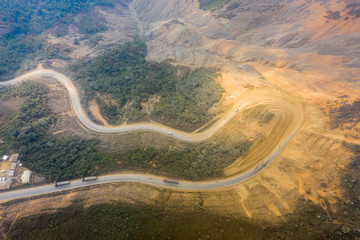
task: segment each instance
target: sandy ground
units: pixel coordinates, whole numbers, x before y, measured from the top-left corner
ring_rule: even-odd
[[[89,108],[90,112],[95,118],[97,120],[104,124],[102,125],[109,127],[107,126],[111,126],[109,124],[104,118],[101,114],[100,111],[98,104],[97,105],[96,100],[92,100],[89,104]]]

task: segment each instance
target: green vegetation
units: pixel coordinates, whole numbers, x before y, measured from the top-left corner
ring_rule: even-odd
[[[88,39],[85,43],[85,45],[87,45],[91,47],[92,48],[94,48],[102,39],[103,41],[103,37],[101,36],[100,36],[96,35],[98,36],[93,36]]]
[[[38,55],[42,56],[45,59],[60,59],[67,60],[69,59],[69,55],[71,51],[71,49],[67,46],[63,44],[44,44],[42,47],[41,51],[38,52]]]
[[[338,20],[342,18],[340,12],[338,11],[333,12],[332,10],[328,10],[327,13],[327,15],[323,17],[327,18],[325,19],[334,20]]]
[[[141,103],[147,102],[152,95],[162,96],[160,102],[156,103],[154,112],[149,116],[155,120],[176,126],[176,127],[188,130],[194,130],[210,120],[212,116],[206,112],[212,105],[220,99],[222,90],[220,85],[213,79],[218,76],[215,69],[210,69],[200,68],[193,70],[183,67],[176,67],[165,63],[147,62],[145,58],[147,54],[147,48],[145,42],[135,37],[133,41],[113,48],[103,54],[89,60],[78,62],[69,67],[76,79],[86,91],[88,96],[94,96],[94,92],[98,92],[102,95],[111,96],[115,103],[106,102],[102,99],[97,99],[102,113],[107,120],[113,124],[121,124],[124,120],[133,121],[142,120],[145,116]]]
[[[203,199],[209,199],[213,202],[216,198],[209,196],[214,193],[202,193],[190,195],[199,201],[194,201],[192,205],[184,205],[181,197],[177,198],[164,190],[153,204],[145,206],[141,204],[133,204],[117,202],[107,205],[97,205],[86,208],[82,207],[82,201],[77,201],[70,206],[59,210],[54,213],[39,214],[16,219],[14,225],[5,220],[4,224],[10,225],[8,239],[45,240],[65,239],[70,240],[106,239],[113,240],[142,239],[146,240],[153,239],[255,239],[264,240],[287,239],[293,240],[301,238],[305,240],[320,239],[357,239],[360,235],[356,229],[359,212],[357,209],[348,213],[357,217],[342,216],[342,211],[335,212],[329,217],[329,212],[325,211],[321,206],[313,204],[311,201],[299,200],[295,213],[287,215],[288,221],[279,225],[269,222],[259,222],[237,214],[215,214],[203,207]],[[351,231],[345,234],[341,231],[343,225],[351,227]],[[239,197],[237,192],[227,192],[235,199]],[[336,223],[331,219],[336,217],[343,221]],[[346,207],[346,203],[341,205]]]
[[[82,176],[94,175],[96,173],[95,168],[96,163],[102,160],[102,155],[97,152],[97,142],[94,140],[83,140],[79,138],[68,138],[60,140],[47,136],[37,141],[27,145],[23,145],[20,149],[20,159],[25,165],[25,166],[33,171],[41,174],[49,181],[56,179],[64,180],[81,177]]]
[[[271,122],[271,121],[275,115],[276,114],[271,113],[267,113],[264,117],[260,122],[262,123],[266,123],[266,124],[270,122]]]
[[[32,37],[26,39],[25,36],[19,37],[16,39],[5,39],[2,37],[0,37],[0,79],[7,78],[15,73],[20,67],[23,61],[28,58],[35,58],[36,52],[41,49],[41,43]]]
[[[75,14],[82,10],[87,10],[90,6],[99,5],[113,6],[113,1],[109,0],[60,0],[56,1],[50,0],[35,0],[27,2],[16,0],[3,0],[0,5],[1,21],[9,25],[11,31],[5,35],[9,37],[14,34],[18,35],[21,34],[38,34],[58,23],[68,23],[71,19],[71,14]]]
[[[11,232],[9,239],[44,239],[48,240],[53,239],[114,239],[139,239],[141,232],[140,228],[142,223],[147,221],[151,212],[150,207],[136,207],[132,205],[123,203],[119,203],[116,205],[102,205],[92,206],[85,209],[78,205],[73,205],[60,211],[54,215],[49,214],[26,219],[32,223],[28,223],[24,220],[19,221],[14,231]],[[20,224],[23,227],[19,228]]]
[[[347,168],[341,179],[342,184],[341,184],[344,189],[346,189],[346,199],[349,199],[354,203],[356,203],[352,206],[357,209],[352,209],[348,212],[354,211],[360,213],[360,199],[358,196],[360,196],[360,181],[356,181],[356,179],[358,179],[360,175],[360,145],[349,143],[344,143],[344,146],[348,149],[353,153],[353,155],[350,159],[350,161],[346,167],[348,167]],[[360,214],[359,215],[359,221],[360,219]]]
[[[152,118],[159,122],[161,122],[175,126],[181,129],[190,130],[194,130],[200,127],[209,121],[214,116],[207,113],[207,110],[215,103],[219,101],[221,97],[222,89],[220,85],[213,79],[219,75],[216,75],[215,70],[211,69],[200,68],[192,71],[187,70],[174,85],[174,91],[164,92],[161,100],[156,106],[156,110],[151,115]]]
[[[47,108],[47,88],[40,84],[28,81],[17,87],[9,87],[0,89],[0,99],[13,101],[14,97],[22,98],[20,109],[5,121],[0,123],[0,137],[8,144],[0,146],[0,153],[4,153],[10,149],[16,149],[20,154],[20,159],[25,167],[43,175],[49,181],[56,179],[62,180],[76,178],[86,175],[106,173],[127,169],[136,171],[141,170],[191,179],[199,179],[223,176],[223,169],[249,150],[251,142],[243,142],[233,146],[225,143],[213,143],[197,145],[189,145],[182,149],[173,150],[169,149],[158,150],[154,148],[138,149],[127,153],[105,154],[98,150],[98,141],[81,139],[77,137],[67,137],[59,139],[47,133],[49,126],[56,122],[57,116],[53,115]]]
[[[54,122],[55,118],[53,115],[49,115],[49,112],[46,106],[47,99],[46,95],[47,89],[42,85],[30,82],[26,82],[15,88],[5,88],[0,91],[0,99],[6,100],[4,99],[11,97],[19,97],[24,99],[18,112],[12,116],[10,120],[2,123],[0,123],[0,136],[7,144],[2,146],[2,148],[14,148],[19,149],[21,146],[26,145],[44,136],[48,125]]]
[[[99,155],[96,151],[96,142],[92,140],[83,140],[76,138],[58,140],[48,135],[47,132],[48,127],[56,121],[56,116],[51,114],[47,108],[47,96],[46,98],[47,89],[41,84],[30,82],[26,82],[17,87],[4,88],[0,91],[0,99],[6,99],[12,97],[21,97],[23,101],[17,113],[12,116],[9,120],[0,124],[0,138],[6,142],[6,145],[0,146],[0,151],[5,152],[10,149],[18,149],[20,153],[20,159],[25,166],[36,172],[40,173],[50,181],[56,178],[63,179],[67,179],[93,173],[94,165],[91,164],[99,160]]]
[[[230,5],[226,7],[225,11],[228,12],[232,11],[236,9],[240,6],[240,3],[234,2],[236,3],[231,3]]]
[[[80,33],[85,34],[95,34],[104,31],[108,29],[106,25],[105,26],[106,20],[102,15],[101,15],[97,12],[93,10],[91,10],[85,14],[81,19],[77,27],[79,28]]]
[[[236,16],[236,14],[229,12],[225,12],[220,14],[219,13],[218,17],[226,18],[227,19],[231,19]]]
[[[216,8],[224,4],[229,2],[229,0],[199,0],[200,4],[200,8],[204,10],[211,10]]]
[[[103,167],[102,171],[113,171],[119,168],[122,169],[132,169],[137,170],[141,169],[168,175],[190,179],[201,179],[211,177],[219,177],[223,176],[223,169],[235,161],[239,157],[243,155],[249,150],[251,143],[249,142],[243,142],[234,146],[223,144],[190,145],[184,149],[180,150],[172,150],[168,149],[158,151],[153,148],[145,149],[138,149],[130,152],[124,155],[119,155],[114,158],[116,159],[110,159],[106,162],[101,163]]]
[[[96,5],[114,6],[114,0],[60,0],[56,1],[50,0],[35,0],[31,1],[9,0],[4,0],[0,2],[0,22],[6,26],[6,30],[0,32],[0,79],[8,78],[14,74],[21,66],[26,59],[33,59],[38,56],[38,52],[42,49],[44,41],[40,39],[39,35],[46,30],[56,25],[58,34],[63,35],[67,32],[67,25],[73,22],[73,16],[81,11],[90,11]],[[105,30],[105,27],[99,23],[95,24],[85,16],[79,26],[80,30],[87,33],[92,33]],[[127,0],[116,1],[117,4],[125,4]],[[98,21],[102,17],[92,14]]]
[[[347,10],[349,11],[346,13],[352,17],[352,19],[360,18],[360,4],[358,3],[354,3],[352,4],[348,4],[346,7]],[[347,18],[348,20],[348,17]]]
[[[127,153],[115,154],[105,154],[98,151],[96,140],[82,140],[78,138],[69,138],[62,140],[46,137],[40,140],[22,147],[20,152],[21,154],[21,159],[27,167],[36,172],[40,173],[49,180],[58,179],[68,179],[77,178],[82,176],[120,171],[125,169],[139,171],[148,171],[159,174],[162,174],[189,179],[202,179],[212,177],[219,177],[223,176],[223,169],[249,150],[251,143],[247,142],[242,143],[235,146],[229,146],[210,144],[199,146],[189,146],[183,150],[157,150],[153,148],[143,149],[138,149]]]
[[[356,127],[356,126],[360,121],[360,100],[357,101],[355,101],[351,104],[343,102],[342,106],[336,107],[331,107],[330,111],[329,112],[329,117],[331,121],[331,128],[334,129],[339,127],[343,129],[346,124],[351,124],[351,126],[345,127],[349,129]]]

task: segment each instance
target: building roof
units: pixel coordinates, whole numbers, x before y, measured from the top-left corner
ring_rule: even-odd
[[[21,177],[21,181],[24,183],[28,183],[30,182],[31,172],[32,171],[24,171]]]
[[[19,154],[12,154],[10,157],[10,161],[13,162],[17,162],[18,160],[18,158]]]
[[[4,155],[2,158],[2,160],[7,160],[9,157],[10,156]]]
[[[8,174],[9,177],[14,177],[15,174],[15,170],[10,170]]]
[[[17,165],[17,163],[11,163],[10,169],[13,170],[15,170]]]

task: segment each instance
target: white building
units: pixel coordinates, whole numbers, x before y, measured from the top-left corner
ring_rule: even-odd
[[[8,161],[9,156],[5,155],[2,157],[2,160],[6,161],[7,159]]]
[[[15,162],[13,163],[11,163],[10,169],[13,170],[15,170],[17,165],[17,163]]]
[[[23,183],[29,183],[30,181],[31,175],[31,171],[24,171],[21,177],[22,184]]]
[[[15,171],[14,170],[10,170],[8,174],[9,177],[14,177],[15,173]]]

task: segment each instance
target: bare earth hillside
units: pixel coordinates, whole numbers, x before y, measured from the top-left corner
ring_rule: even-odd
[[[198,0],[133,0],[128,8],[119,6],[114,9],[103,7],[96,10],[106,18],[108,30],[98,34],[104,36],[97,47],[91,48],[82,41],[77,47],[73,41],[82,35],[75,30],[62,37],[55,37],[49,30],[48,41],[53,43],[64,42],[73,48],[71,58],[80,58],[97,54],[103,47],[128,40],[137,34],[145,39],[149,50],[147,58],[154,61],[171,61],[174,65],[219,67],[222,77],[218,79],[225,91],[220,103],[209,110],[219,115],[242,98],[263,98],[270,97],[279,99],[268,106],[268,111],[277,113],[269,132],[263,132],[265,138],[256,144],[263,144],[263,149],[275,145],[281,136],[281,125],[287,123],[288,119],[295,118],[302,122],[300,129],[278,158],[259,174],[233,188],[210,193],[176,192],[170,193],[148,186],[121,184],[121,189],[111,185],[109,192],[99,188],[85,190],[78,196],[76,191],[60,196],[50,196],[43,200],[30,200],[20,205],[37,207],[36,214],[43,212],[52,212],[58,207],[64,207],[77,200],[81,194],[89,194],[94,197],[84,202],[86,206],[106,202],[122,201],[153,205],[165,196],[164,208],[186,211],[198,207],[221,215],[232,214],[254,220],[275,223],[285,223],[299,212],[299,205],[305,202],[319,205],[323,212],[318,216],[314,215],[320,226],[323,222],[333,232],[360,237],[360,172],[350,169],[360,169],[356,145],[360,145],[360,108],[358,102],[360,98],[360,5],[358,0],[233,0],[212,10],[200,10]],[[30,216],[29,208],[21,213],[11,205],[0,208],[0,215],[10,223],[22,216]],[[246,168],[253,157],[246,155],[224,170],[225,175],[235,174]],[[289,102],[296,106],[295,115],[281,108]],[[60,61],[54,60],[52,64],[56,67],[65,65]],[[219,133],[232,131],[233,123]],[[345,225],[351,229],[350,233],[340,230]],[[287,239],[300,239],[295,236]],[[312,235],[308,239],[317,239]]]

